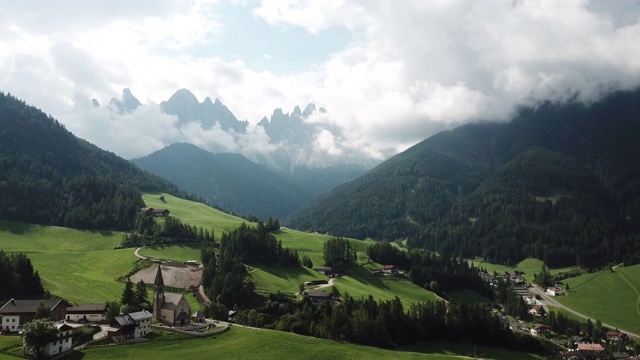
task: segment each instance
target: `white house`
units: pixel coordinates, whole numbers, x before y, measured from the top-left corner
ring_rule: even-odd
[[[105,320],[106,313],[108,305],[105,303],[101,303],[99,304],[81,304],[69,307],[66,308],[66,320],[76,322],[90,322],[95,323],[100,322]]]
[[[129,316],[135,323],[134,339],[148,334],[151,330],[151,320],[154,315],[146,310],[137,312],[129,313]]]
[[[33,320],[38,306],[42,303],[46,308],[50,310],[53,318],[56,321],[65,319],[65,312],[68,305],[66,302],[58,298],[53,299],[31,300],[11,299],[0,308],[0,315],[1,321],[0,325],[3,330],[7,330],[10,332],[17,332],[22,325]]]
[[[58,331],[58,335],[56,339],[48,343],[48,344],[41,348],[41,354],[47,357],[52,357],[70,350],[72,347],[72,332],[73,328],[71,326],[61,323],[55,323],[56,327]],[[25,347],[25,353],[29,355],[36,355],[30,351]]]
[[[562,290],[557,287],[550,287],[546,289],[546,293],[552,296],[558,296],[563,295],[563,294]]]

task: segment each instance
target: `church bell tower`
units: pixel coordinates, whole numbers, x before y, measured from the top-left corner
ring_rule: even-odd
[[[153,302],[153,315],[158,321],[162,321],[161,310],[163,304],[165,300],[164,293],[164,283],[162,274],[161,270],[161,266],[159,263],[154,283]]]

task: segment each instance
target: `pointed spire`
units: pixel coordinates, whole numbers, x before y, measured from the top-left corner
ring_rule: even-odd
[[[159,263],[155,279],[154,284],[155,287],[159,286],[163,287],[164,285],[163,277],[162,274],[161,270],[161,266]]]

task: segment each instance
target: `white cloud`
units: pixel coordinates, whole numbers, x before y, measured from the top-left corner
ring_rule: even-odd
[[[18,2],[0,2],[0,67],[2,91],[9,92],[52,114],[80,136],[129,158],[179,139],[231,151],[263,148],[275,151],[255,126],[246,136],[222,134],[220,129],[177,128],[175,122],[159,113],[155,103],[166,99],[179,88],[188,88],[201,99],[207,96],[220,99],[237,117],[254,123],[277,108],[289,109],[312,102],[327,108],[328,113],[315,115],[309,122],[342,128],[343,138],[335,139],[320,131],[316,138],[319,148],[330,154],[341,146],[364,151],[377,158],[385,157],[439,131],[466,122],[484,119],[505,120],[519,103],[534,103],[542,99],[562,100],[578,94],[580,100],[591,101],[602,95],[603,90],[636,87],[640,82],[640,5],[637,1],[559,0],[432,1],[406,0],[401,3],[388,0],[272,1],[249,2],[236,0],[231,4],[289,35],[303,30],[322,38],[336,28],[347,29],[352,37],[347,46],[319,61],[309,63],[305,70],[283,76],[267,70],[283,56],[272,51],[260,59],[261,69],[254,69],[247,59],[226,57],[212,50],[231,23],[215,1],[39,1],[27,0]],[[103,104],[127,86],[148,106],[117,120],[104,109],[86,108],[87,99],[95,97]],[[144,135],[144,141],[135,141],[127,134],[154,124],[158,125]]]

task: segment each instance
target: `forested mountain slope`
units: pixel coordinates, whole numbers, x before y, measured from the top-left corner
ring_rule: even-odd
[[[263,219],[273,216],[281,217],[294,211],[311,198],[311,194],[303,190],[295,183],[280,176],[264,166],[254,163],[240,154],[224,153],[215,154],[186,143],[181,143],[168,146],[143,158],[131,160],[132,162],[145,170],[168,179],[187,191],[195,193],[210,203],[238,214],[251,214]]]
[[[368,236],[379,239],[409,238],[409,244],[442,252],[454,252],[464,256],[484,256],[490,260],[504,263],[517,261],[527,256],[543,257],[550,265],[596,265],[616,260],[639,262],[640,182],[640,91],[616,92],[589,106],[573,102],[565,104],[544,103],[535,108],[521,108],[510,122],[501,124],[489,123],[472,124],[437,134],[383,163],[362,177],[341,186],[314,201],[287,221],[288,225],[301,229],[323,227],[335,234],[363,238]]]
[[[162,191],[186,197],[176,186],[161,178],[148,174],[127,161],[76,137],[55,120],[41,111],[11,96],[0,92],[0,200],[0,219],[14,220],[33,223],[90,229],[128,229],[132,226],[135,213],[143,204],[140,191]]]

